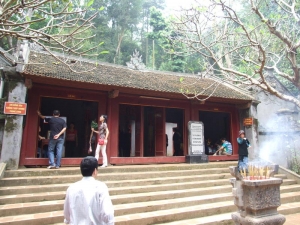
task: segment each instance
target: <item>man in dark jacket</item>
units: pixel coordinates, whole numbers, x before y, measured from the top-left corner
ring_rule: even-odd
[[[240,130],[239,133],[239,137],[237,139],[238,144],[239,148],[238,149],[239,159],[238,164],[240,172],[241,171],[245,169],[246,171],[248,168],[248,148],[251,147],[250,144],[249,140],[245,137],[245,132],[242,130]]]

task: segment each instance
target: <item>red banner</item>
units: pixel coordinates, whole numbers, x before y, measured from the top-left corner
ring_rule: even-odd
[[[27,104],[25,103],[9,102],[5,102],[4,109],[4,114],[9,114],[22,115],[26,115]]]

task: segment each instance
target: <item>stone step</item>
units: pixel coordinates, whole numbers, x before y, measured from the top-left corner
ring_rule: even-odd
[[[283,183],[280,187],[280,191],[281,193],[294,192],[298,192],[300,189],[300,184],[285,185],[285,183]]]
[[[300,202],[300,188],[298,192],[291,192],[281,193],[280,196],[281,199],[280,199],[281,204],[283,204],[295,202]]]
[[[99,173],[97,177],[100,180],[106,182],[106,181],[137,180],[137,179],[154,178],[183,177],[189,176],[190,177],[195,176],[206,175],[219,174],[225,174],[229,175],[229,171],[228,168],[209,168],[211,169],[197,170],[185,170],[171,171],[137,172],[133,172],[129,174],[127,173],[113,173],[108,175]],[[65,183],[72,183],[78,181],[83,177],[80,175],[73,175],[63,176],[63,180],[61,175],[57,175],[55,176],[47,176],[25,177],[15,177],[5,178],[1,179],[1,186],[4,187],[13,186],[36,185],[56,184]]]
[[[66,178],[63,179],[59,176],[58,176],[49,178],[50,177],[35,178],[32,180],[27,177],[21,177],[17,180],[16,178],[7,178],[1,180],[0,195],[19,194],[43,192],[60,191],[64,191],[70,184],[75,182],[81,179],[81,176],[76,176],[71,178],[72,181],[68,182]],[[139,179],[138,182],[143,185],[164,184],[169,184],[174,182],[181,183],[188,182],[192,182],[198,179],[201,180],[207,180],[228,179],[232,176],[228,173],[222,173],[220,174],[197,175],[191,176],[187,176],[163,177],[143,179]],[[132,186],[136,185],[137,181],[136,179],[126,180],[122,180],[122,183],[118,180],[110,181],[105,181],[103,177],[98,175],[97,179],[102,181],[106,183],[109,188],[114,187],[125,187]],[[297,182],[293,180],[285,179],[282,181],[287,182],[285,185],[291,185]],[[23,181],[23,185],[19,186],[10,186],[9,183],[22,183],[19,181]],[[59,181],[61,183],[55,183]]]
[[[231,191],[231,185],[226,185],[224,186],[217,186],[201,188],[196,188],[177,190],[171,190],[152,192],[137,193],[131,194],[126,194],[118,193],[118,195],[110,195],[114,205],[115,204],[124,204],[136,202],[140,202],[158,200],[178,198],[183,197],[187,197],[195,195],[211,194],[229,192]],[[60,192],[35,193],[30,194],[10,195],[4,196],[0,196],[0,205],[8,204],[23,203],[29,202],[44,201],[63,200],[65,197],[65,190]]]
[[[223,184],[224,180],[227,180],[227,184],[229,183],[228,179],[232,176],[226,172],[222,174],[201,175],[193,176],[167,177],[161,178],[154,178],[135,180],[136,179],[131,180],[127,180],[119,181],[120,180],[112,181],[104,181],[109,188],[119,187],[124,188],[129,188],[132,186],[136,186],[138,181],[138,185],[140,186],[158,185],[166,185],[170,184],[179,183],[178,185],[183,183],[194,182],[200,180],[199,182],[210,184],[216,181],[216,185],[220,184],[219,179]],[[22,186],[16,186],[0,187],[0,196],[4,195],[15,194],[20,194],[33,193],[42,192],[61,191],[65,191],[71,183],[65,183],[61,184],[34,185]],[[76,182],[81,179],[80,177]]]
[[[212,224],[234,224],[229,215],[237,210],[236,206],[230,205],[231,201],[227,202],[215,203],[209,204],[205,204],[197,206],[191,207],[187,207],[176,209],[172,212],[172,210],[163,210],[153,213],[141,213],[137,215],[131,214],[126,216],[122,216],[116,217],[116,221],[115,225],[144,225],[148,224],[183,225]],[[278,208],[279,213],[286,215],[297,213],[299,213],[300,209],[300,202],[290,203],[284,204]],[[217,223],[214,223],[213,217],[216,217]],[[197,218],[195,222],[191,222],[192,218]],[[218,216],[220,216],[219,220],[222,221],[218,221]],[[177,222],[167,222],[170,221],[175,221]],[[209,220],[205,223],[204,222],[205,220]],[[172,215],[174,217],[172,220]]]
[[[63,211],[59,210],[61,211],[56,211],[41,213],[22,215],[4,217],[0,218],[0,224],[3,225],[46,225],[56,223],[60,223],[64,221]]]
[[[231,215],[233,213],[229,212],[231,213],[226,213],[215,215],[198,218],[189,219],[185,220],[176,221],[165,223],[162,224],[169,225],[226,225],[234,225],[234,221],[232,220]],[[55,224],[58,225],[63,225],[63,223],[58,223],[60,224]]]
[[[287,175],[285,174],[275,174],[274,177],[283,179],[287,179]]]
[[[232,185],[225,185],[217,186],[218,183],[213,181],[203,181],[207,183],[201,188],[194,188],[195,185],[184,187],[186,185],[176,184],[175,182],[176,189],[174,190],[170,189],[166,186],[161,187],[159,191],[154,188],[156,187],[143,188],[138,187],[140,186],[134,186],[123,189],[126,189],[128,193],[122,193],[122,188],[110,188],[110,194],[113,200],[116,204],[122,204],[131,202],[135,202],[148,201],[144,199],[161,200],[167,198],[175,198],[180,197],[181,194],[185,194],[182,197],[192,196],[193,194],[197,195],[204,194],[211,194],[223,192],[231,192]],[[0,205],[31,202],[42,201],[46,201],[63,200],[65,197],[65,190],[63,191],[39,192],[35,193],[8,195],[0,196]],[[297,189],[300,185],[292,186],[290,190],[288,186],[294,185],[295,181],[288,179],[284,179],[281,187],[282,193]],[[226,183],[223,179],[220,181]],[[199,186],[202,184],[200,182]],[[181,187],[182,189],[177,189]]]
[[[161,210],[153,212],[147,212],[122,216],[116,216],[115,221],[116,219],[115,225],[138,225],[151,224],[159,222],[165,222],[173,220],[181,220],[183,219],[200,217],[206,215],[212,215],[216,213],[222,213],[229,212],[233,211],[236,207],[234,206],[232,201],[227,201],[216,204],[217,203],[204,204],[193,206],[184,207],[173,209]],[[63,222],[63,211],[53,211],[55,212],[41,213],[4,217],[0,218],[0,224],[19,225],[42,225],[54,223],[58,223]]]
[[[282,204],[282,205],[278,207],[278,212],[284,215],[288,215],[298,213],[300,212],[300,202],[289,202],[291,203]]]
[[[183,220],[170,222],[160,223],[154,224],[157,225],[161,224],[168,225],[234,225],[234,223],[231,217],[231,211],[230,213],[226,213],[209,216],[208,216],[197,218]],[[285,215],[286,220],[285,224],[288,225],[298,225],[299,223],[300,213],[288,214],[283,214],[284,212],[279,208],[279,213]],[[290,208],[293,208],[293,210],[299,210],[299,209],[295,204]],[[56,223],[54,224],[50,224],[53,225],[66,225],[63,223]]]
[[[29,214],[42,213],[56,211],[63,210],[64,202],[64,200],[55,200],[53,201],[32,202],[26,203],[18,203],[12,204],[0,205],[0,218],[3,217],[21,215]]]
[[[165,225],[226,225],[234,225],[234,222],[231,217],[231,212],[229,213],[219,214],[217,215],[209,216],[198,218],[183,220],[170,222],[168,223],[162,223]],[[278,212],[281,214],[285,215],[286,219],[285,225],[298,225],[299,223],[300,214],[299,213],[300,205],[296,203],[297,204],[292,203],[289,208],[287,204],[282,206],[278,208]],[[288,212],[286,212],[284,208],[288,208],[291,210]],[[63,223],[58,223],[54,225],[63,225]],[[296,211],[296,213],[288,213],[295,211]],[[295,218],[299,218],[296,221]],[[157,225],[159,224],[154,224]]]
[[[201,170],[213,168],[224,168],[228,169],[229,166],[234,166],[238,163],[234,161],[228,161],[226,162],[213,162],[201,164],[184,164],[186,163],[178,164],[164,164],[142,165],[110,166],[106,168],[99,168],[99,173],[107,174],[116,173],[121,173],[142,172],[153,172],[157,171],[161,172],[168,171],[191,170]],[[50,170],[44,167],[42,168],[27,168],[15,170],[9,170],[5,171],[5,177],[7,178],[12,177],[45,176],[70,175],[81,175],[79,167],[63,167],[59,169],[52,169]]]
[[[132,213],[132,212],[137,213],[148,212],[166,209],[178,208],[180,207],[196,205],[215,202],[228,201],[232,199],[232,193],[220,193],[222,194],[217,194],[200,196],[196,196],[181,198],[163,200],[143,202],[138,202],[126,204],[118,204],[114,205],[115,212],[115,216],[119,216]],[[0,206],[0,217],[12,216],[17,215],[23,214],[42,213],[50,211],[54,211],[63,210],[64,200],[59,200],[57,201],[51,201],[37,202],[25,203],[9,204]]]
[[[214,194],[210,194],[199,196],[195,196],[183,198],[179,198],[153,201],[128,203],[119,205],[115,205],[117,201],[113,199],[119,196],[112,196],[112,200],[116,210],[123,210],[122,215],[130,212],[133,210],[135,213],[140,212],[144,212],[161,209],[166,209],[167,206],[171,208],[174,207],[178,207],[178,203],[182,207],[186,201],[188,205],[200,204],[215,201],[224,201],[232,199],[232,195],[229,191],[228,193]],[[54,201],[34,202],[26,203],[22,203],[8,204],[0,206],[0,216],[8,216],[20,214],[33,213],[62,210],[64,200],[58,200]],[[286,193],[281,193],[281,203],[283,204],[298,201],[300,201],[300,192],[288,192]],[[120,211],[119,213],[114,215],[120,215]],[[298,189],[299,191],[299,184]]]

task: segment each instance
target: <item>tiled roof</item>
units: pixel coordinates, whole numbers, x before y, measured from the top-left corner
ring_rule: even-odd
[[[85,60],[77,61],[71,67],[77,71],[88,70],[94,68],[94,70],[87,72],[73,72],[64,64],[58,61],[53,57],[45,53],[31,51],[28,64],[25,67],[23,73],[38,76],[81,82],[132,88],[143,90],[150,90],[162,92],[177,93],[182,93],[182,91],[192,93],[201,93],[201,97],[209,96],[221,98],[245,100],[253,100],[252,96],[240,89],[230,84],[224,82],[215,78],[202,78],[198,76],[190,74],[184,74],[167,72],[153,71],[144,71],[132,70],[126,67],[107,63],[98,63]]]

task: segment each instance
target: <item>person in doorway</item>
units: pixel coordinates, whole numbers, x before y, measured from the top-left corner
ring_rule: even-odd
[[[38,154],[39,159],[40,158],[44,157],[42,158],[45,158],[47,154],[47,149],[46,151],[40,147],[41,145],[42,140],[46,138],[42,136],[41,135],[41,128],[39,125],[38,140],[38,152],[37,150]]]
[[[168,135],[166,133],[166,151],[168,147]],[[166,155],[167,155],[167,154],[166,153]]]
[[[232,144],[230,142],[226,141],[226,138],[222,138],[221,141],[222,142],[222,146],[216,151],[214,155],[217,155],[219,152],[219,155],[232,155]]]
[[[173,156],[182,156],[181,145],[181,136],[177,127],[174,127],[173,130],[173,146],[174,150],[173,152]]]
[[[98,134],[99,142],[98,142],[95,154],[95,158],[97,159],[98,162],[99,156],[100,149],[101,151],[103,159],[103,163],[101,167],[107,167],[108,163],[107,161],[106,146],[108,141],[109,131],[107,125],[107,116],[105,115],[101,115],[99,119],[100,123],[99,128],[98,126],[98,131],[95,131],[94,127],[93,129],[92,127],[92,131]],[[104,140],[104,143],[99,144],[100,140]]]
[[[112,203],[107,186],[102,182],[95,179],[97,177],[98,169],[98,162],[93,156],[89,156],[84,158],[81,162],[80,167],[81,173],[83,177],[82,180],[70,185],[67,191],[65,200],[64,205],[64,223],[68,224],[77,225],[101,225],[114,225],[114,211]]]
[[[208,138],[207,140],[206,138],[205,147],[205,154],[208,155],[212,155],[216,152],[213,151],[213,146],[210,138]]]
[[[98,127],[97,118],[96,118],[91,121],[91,132],[89,142],[89,146],[90,144],[88,153],[89,155],[93,155],[95,154],[96,144],[97,134],[93,132],[92,128],[94,129],[98,129]]]
[[[77,131],[73,122],[71,122],[68,129],[66,131],[66,157],[73,157],[77,147],[78,147],[78,142]]]
[[[51,169],[55,168],[58,169],[61,165],[61,160],[62,152],[64,141],[64,133],[66,130],[66,121],[61,118],[59,118],[60,114],[59,110],[54,110],[53,113],[53,117],[48,117],[44,116],[39,112],[41,111],[37,111],[38,116],[43,119],[48,123],[49,123],[50,129],[50,138],[48,146],[48,151],[49,163],[50,165],[46,168]],[[54,161],[54,151],[56,147],[56,164]]]
[[[248,168],[248,148],[251,147],[250,144],[249,140],[245,137],[245,132],[242,130],[240,130],[239,133],[239,137],[237,139],[238,144],[239,148],[238,151],[239,157],[238,166],[240,171],[247,170]]]

